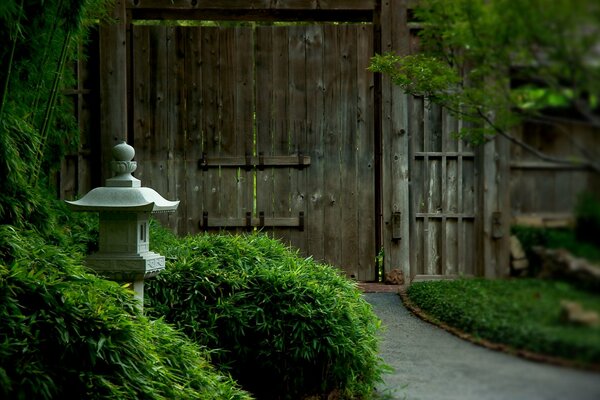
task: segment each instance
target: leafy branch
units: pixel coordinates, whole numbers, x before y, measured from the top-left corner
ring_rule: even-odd
[[[421,21],[423,28],[420,32],[421,49],[418,54],[400,56],[393,54],[376,55],[371,62],[370,69],[390,76],[391,80],[408,94],[425,97],[431,102],[442,106],[458,117],[470,123],[457,135],[475,144],[484,142],[499,134],[542,160],[555,163],[583,166],[600,173],[600,167],[594,155],[579,146],[578,157],[560,157],[547,154],[513,135],[513,129],[526,120],[542,119],[560,129],[561,119],[547,115],[547,110],[560,108],[575,110],[587,125],[600,128],[600,55],[597,50],[600,34],[600,5],[588,0],[559,0],[549,3],[542,0],[422,0],[415,12],[415,17]]]

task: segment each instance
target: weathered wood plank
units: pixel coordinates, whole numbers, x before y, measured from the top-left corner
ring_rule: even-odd
[[[202,27],[201,30],[202,92],[202,105],[203,117],[201,123],[203,147],[203,152],[210,156],[220,156],[220,143],[219,122],[218,118],[220,109],[219,106],[220,101],[219,97],[220,91],[217,84],[220,80],[219,55],[220,51],[219,30],[214,27]],[[202,171],[204,178],[204,185],[201,189],[203,193],[204,203],[203,210],[210,212],[208,213],[219,215],[219,202],[222,195],[220,189],[219,170]]]
[[[306,94],[306,71],[305,67],[306,57],[306,26],[289,26],[288,31],[288,58],[289,62],[288,71],[288,119],[287,123],[288,151],[294,154],[303,154],[307,152],[306,145],[306,104],[308,100]],[[292,215],[302,212],[306,213],[306,169],[289,169],[288,173],[290,178],[289,209]],[[292,230],[288,233],[291,245],[304,251],[306,242],[306,233]]]
[[[273,81],[274,58],[272,53],[273,45],[273,29],[269,27],[256,27],[256,34],[255,56],[256,62],[256,121],[257,125],[256,142],[256,155],[270,156],[274,153],[273,148],[274,138],[273,134],[274,130],[273,113],[274,92]],[[273,168],[259,168],[256,172],[257,176],[256,191],[256,197],[257,211],[263,211],[269,217],[273,217],[273,196],[274,192],[273,181]]]
[[[410,213],[402,212],[402,226],[405,230],[402,240],[393,240],[392,220],[394,213],[409,209],[410,205],[408,190],[408,167],[409,145],[406,134],[407,124],[406,100],[403,92],[385,76],[382,80],[382,128],[383,148],[382,170],[383,186],[382,190],[383,244],[385,255],[385,269],[403,268],[408,279],[410,265],[410,235]],[[404,1],[393,0],[381,3],[381,51],[386,52],[390,51],[404,55],[409,53],[408,33],[406,22],[406,5]]]
[[[427,108],[428,120],[429,131],[427,136],[429,140],[427,152],[439,152],[447,150],[442,146],[443,142],[442,119],[442,108],[438,105],[433,103],[429,103]]]
[[[234,106],[235,110],[234,119],[234,134],[236,138],[236,154],[243,155],[252,155],[255,151],[254,144],[255,140],[254,121],[254,69],[248,66],[249,60],[254,60],[253,28],[248,27],[236,27],[234,34],[235,89]],[[254,206],[254,186],[255,170],[248,170],[241,168],[237,170],[237,184],[238,210],[242,215],[248,212],[255,213]]]
[[[445,201],[444,208],[445,213],[458,213],[458,194],[462,189],[457,183],[458,178],[457,171],[458,161],[451,159],[446,159],[445,166],[446,164],[446,187],[445,191],[446,195]]]
[[[325,200],[323,191],[324,157],[323,133],[324,129],[324,99],[323,64],[324,56],[323,29],[321,25],[307,26],[306,41],[306,80],[307,100],[306,104],[307,132],[307,148],[310,153],[311,167],[307,169],[306,189],[307,193],[307,215],[306,238],[307,252],[313,256],[315,260],[324,261],[324,237],[323,232],[324,228],[323,213]]]
[[[289,64],[289,28],[284,26],[273,27],[272,45],[273,83],[273,102],[271,106],[271,117],[273,146],[271,155],[280,154],[290,154],[290,135],[288,122],[289,114],[288,102]],[[273,206],[271,210],[265,210],[266,214],[282,216],[290,215],[291,182],[289,169],[275,169],[273,173]],[[290,230],[278,229],[275,235],[285,243],[290,244]]]
[[[409,117],[410,146],[413,151],[410,157],[410,166],[411,182],[410,191],[409,218],[411,244],[410,259],[410,274],[405,276],[413,276],[424,273],[423,246],[423,222],[415,220],[415,213],[421,212],[425,212],[425,202],[424,191],[425,183],[423,178],[424,168],[424,159],[414,156],[417,150],[423,154],[424,147],[423,134],[424,129],[423,120],[423,98],[419,97],[409,96]]]
[[[135,50],[133,67],[135,80],[133,84],[135,98],[133,102],[134,114],[134,131],[133,135],[138,165],[135,175],[138,179],[142,180],[142,184],[153,188],[164,197],[168,191],[168,173],[167,156],[169,148],[169,143],[167,99],[168,95],[167,32],[164,27],[134,27],[134,31],[140,29],[138,41],[140,46]],[[168,217],[164,215],[157,218],[164,224],[168,224]],[[147,65],[154,65],[154,69],[148,69]],[[134,42],[137,36],[134,32]]]
[[[197,159],[202,156],[203,148],[202,126],[203,116],[203,110],[202,37],[201,29],[193,28],[183,29],[185,41],[186,103],[186,148],[185,153],[186,187],[185,207],[186,211],[186,233],[192,234],[199,232],[198,222],[202,216],[201,212],[205,208],[203,192],[205,174],[196,170]]]
[[[346,105],[339,108],[339,129],[342,136],[340,141],[341,187],[339,196],[341,205],[341,223],[343,227],[341,231],[341,257],[339,261],[347,276],[357,280],[359,274],[357,260],[358,238],[357,175],[356,134],[356,100],[357,96],[356,85],[356,27],[351,25],[342,25],[338,30],[340,79],[340,98],[347,99]]]
[[[168,109],[167,122],[168,150],[166,155],[167,159],[167,192],[162,195],[171,200],[177,200],[186,199],[186,171],[185,167],[186,149],[186,140],[185,99],[185,72],[184,68],[185,52],[185,44],[182,29],[177,27],[169,27],[167,31],[168,78],[167,105]],[[167,214],[170,228],[180,234],[186,234],[187,207],[178,208],[176,212]]]
[[[446,244],[444,249],[445,255],[445,261],[442,265],[442,273],[445,275],[456,275],[458,272],[457,264],[462,261],[457,259],[459,237],[458,224],[458,219],[453,219],[447,218],[445,226],[445,240]]]
[[[326,115],[324,137],[324,181],[323,185],[324,195],[324,228],[325,260],[335,265],[337,261],[341,259],[341,244],[339,238],[342,205],[339,196],[341,188],[341,168],[339,152],[340,146],[340,131],[338,111],[341,105],[345,104],[345,99],[340,98],[341,89],[339,77],[340,71],[340,50],[337,38],[337,27],[327,25],[323,27],[324,39],[324,109],[330,111]]]
[[[425,274],[425,254],[426,250],[424,247],[425,243],[424,219],[413,219],[414,232],[413,230],[412,235],[413,248],[411,252],[411,277],[421,274]]]
[[[239,50],[235,48],[235,30],[228,28],[218,28],[219,48],[218,64],[220,73],[218,83],[218,119],[219,153],[220,157],[233,157],[238,156],[237,137],[244,132],[236,132],[235,126],[236,112],[234,99],[236,92],[236,74],[235,53]],[[219,205],[219,215],[223,217],[242,217],[246,215],[240,210],[238,186],[238,169],[227,169],[219,169],[219,190],[220,194]]]
[[[360,55],[373,55],[373,26],[361,25],[357,37],[357,65],[356,69],[357,83],[357,111],[356,109],[358,180],[357,190],[358,202],[358,220],[356,224],[358,228],[358,280],[363,281],[373,281],[377,279],[375,267],[376,248],[375,237],[375,209],[374,138],[374,110],[373,106],[374,98],[374,75],[367,70],[369,59]]]

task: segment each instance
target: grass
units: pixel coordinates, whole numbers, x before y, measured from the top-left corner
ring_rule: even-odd
[[[479,338],[508,345],[513,348],[569,360],[581,365],[600,365],[600,327],[577,326],[562,321],[560,317],[560,300],[569,300],[579,302],[586,310],[593,310],[600,313],[600,295],[579,290],[564,282],[534,279],[490,280],[478,279],[465,279],[452,281],[435,281],[415,283],[407,291],[409,299],[431,317]]]

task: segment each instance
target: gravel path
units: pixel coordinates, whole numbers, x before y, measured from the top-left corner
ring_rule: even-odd
[[[364,293],[365,299],[371,304],[386,328],[383,334],[381,354],[387,364],[393,367],[395,371],[385,377],[385,384],[379,389],[391,399],[422,400],[561,400],[600,400],[600,374],[532,362],[513,356],[474,345],[415,317],[404,306],[396,293]]]

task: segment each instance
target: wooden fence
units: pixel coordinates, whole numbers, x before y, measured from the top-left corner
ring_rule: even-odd
[[[516,136],[531,146],[549,155],[574,161],[574,165],[545,162],[516,145],[511,146],[510,202],[514,224],[557,227],[572,225],[574,221],[573,213],[579,195],[583,192],[594,192],[600,195],[600,175],[576,165],[577,158],[586,157],[600,160],[600,130],[589,126],[575,120],[566,120],[550,124],[529,122],[522,125]]]

